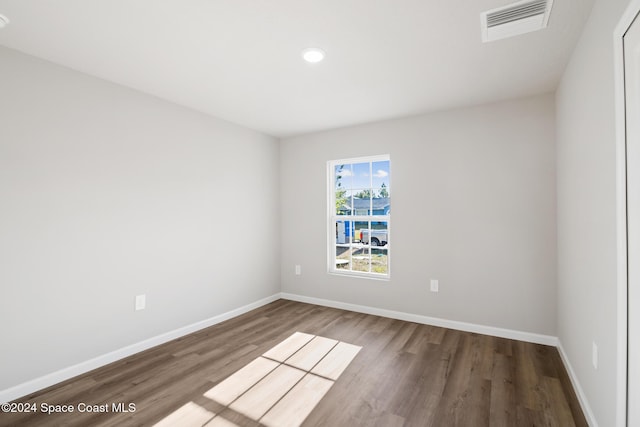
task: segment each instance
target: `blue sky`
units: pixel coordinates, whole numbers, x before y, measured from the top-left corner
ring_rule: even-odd
[[[347,190],[352,189],[356,190],[372,188],[378,191],[383,183],[389,190],[389,174],[390,162],[387,160],[371,163],[371,169],[369,162],[365,163],[345,164],[340,173],[340,165],[335,167],[336,178],[341,175],[340,183],[342,188]]]

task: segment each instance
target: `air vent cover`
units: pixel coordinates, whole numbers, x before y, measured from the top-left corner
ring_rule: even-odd
[[[543,29],[547,26],[552,5],[553,0],[525,0],[507,6],[494,9],[481,13],[482,32],[483,42],[498,40]]]

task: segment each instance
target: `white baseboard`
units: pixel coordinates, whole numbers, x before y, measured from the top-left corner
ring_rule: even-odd
[[[145,350],[219,323],[250,311],[272,302],[280,299],[280,294],[278,293],[230,311],[168,332],[145,340],[119,349],[46,375],[0,391],[0,402],[5,403],[27,395],[76,376]]]
[[[590,427],[598,427],[598,424],[589,404],[585,394],[579,382],[560,340],[558,340],[557,348],[563,363],[567,371],[572,384],[575,391],[584,414],[586,418],[587,422]]]
[[[281,293],[281,298],[301,302],[342,309],[396,319],[435,326],[505,338],[546,345],[557,347],[558,341],[557,337],[488,326],[450,320],[378,308],[310,297],[287,293]]]

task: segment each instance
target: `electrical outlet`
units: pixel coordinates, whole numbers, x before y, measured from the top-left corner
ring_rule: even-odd
[[[147,295],[143,294],[135,297],[135,311],[144,310],[146,307],[146,296]]]
[[[592,342],[592,362],[594,369],[596,369],[597,371],[598,365],[598,348],[596,343],[594,342]]]
[[[295,265],[295,275],[301,275],[301,266],[299,265]]]
[[[439,292],[439,281],[434,279],[431,279],[430,284],[430,288],[431,292]]]

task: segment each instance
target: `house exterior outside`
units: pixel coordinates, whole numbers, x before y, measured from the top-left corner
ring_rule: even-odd
[[[379,215],[381,216],[390,214],[390,197],[366,198],[354,198],[348,199],[338,210],[339,215],[360,215],[364,216],[371,215]],[[361,223],[359,227],[359,221],[339,221],[336,225],[336,242],[340,244],[348,243],[357,239],[358,228],[368,228],[368,226]],[[387,229],[387,224],[385,220],[384,222],[371,222],[370,227],[374,229]]]

